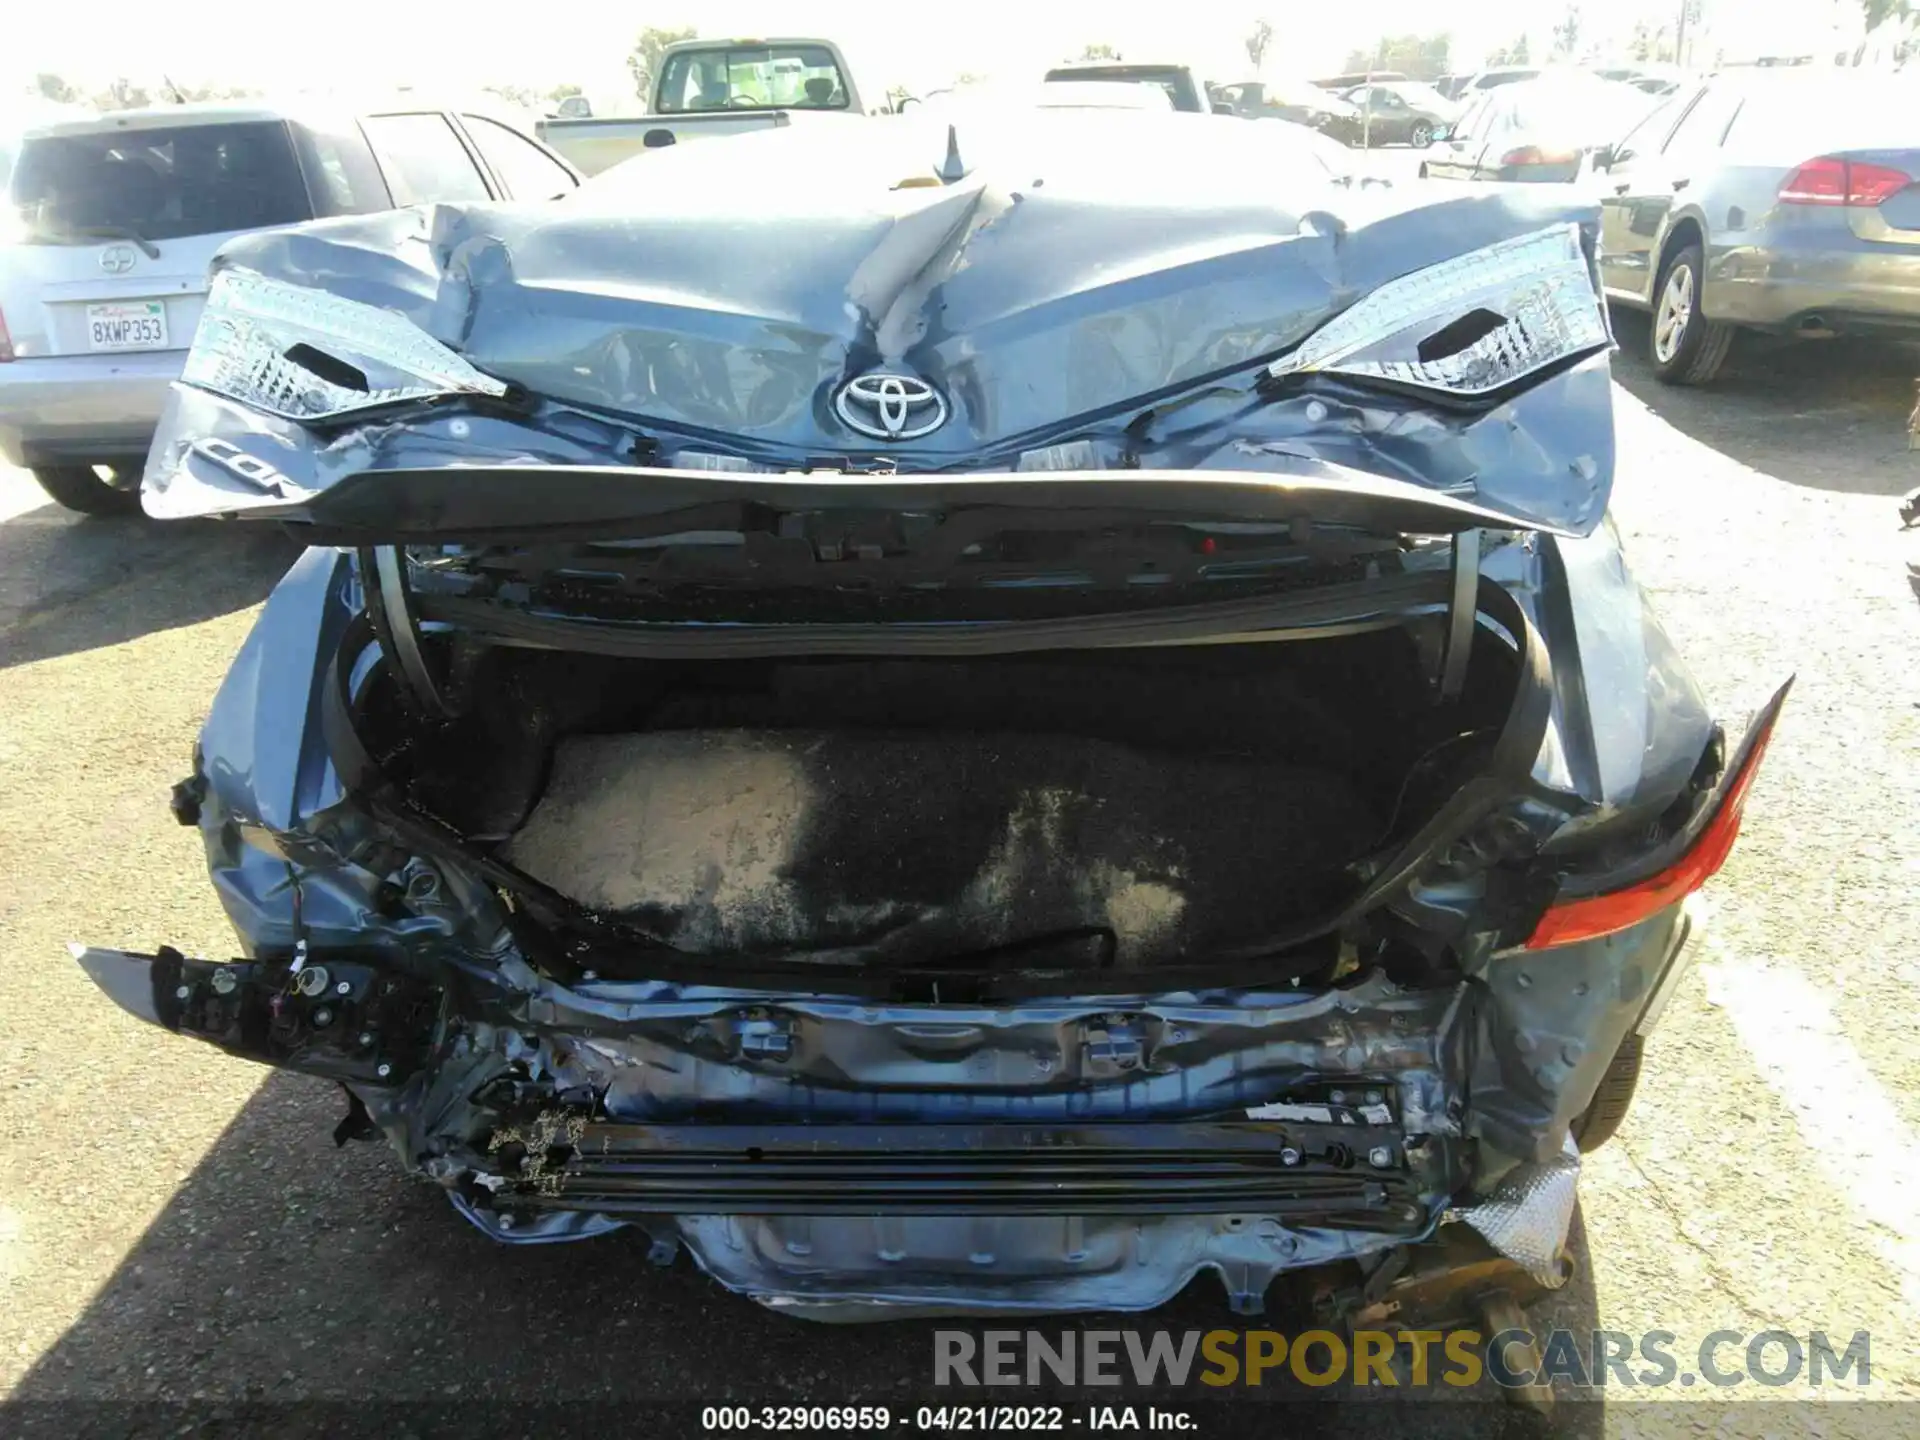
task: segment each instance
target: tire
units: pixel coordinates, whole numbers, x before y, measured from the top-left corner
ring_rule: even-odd
[[[1662,265],[1654,290],[1652,322],[1649,328],[1649,355],[1658,381],[1672,385],[1697,385],[1711,382],[1725,360],[1734,332],[1732,326],[1706,319],[1700,305],[1704,258],[1701,245],[1692,242],[1673,251]]]
[[[1641,1069],[1644,1047],[1644,1038],[1637,1031],[1627,1034],[1599,1084],[1587,1109],[1572,1125],[1572,1135],[1582,1153],[1595,1151],[1613,1137],[1631,1107]]]
[[[1416,122],[1411,129],[1409,136],[1409,144],[1413,147],[1419,149],[1428,148],[1433,142],[1433,131],[1431,125],[1426,122]]]
[[[69,465],[52,467],[34,467],[32,473],[44,491],[61,506],[80,513],[98,516],[139,513],[140,506],[138,487],[125,488],[100,478],[89,465]]]

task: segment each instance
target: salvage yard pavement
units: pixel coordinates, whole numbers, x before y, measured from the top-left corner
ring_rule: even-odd
[[[165,804],[214,689],[292,546],[273,531],[77,519],[46,504],[24,474],[0,476],[0,1317],[0,1388],[21,1401],[666,1399],[905,1405],[931,1382],[931,1321],[853,1329],[799,1325],[725,1293],[686,1266],[655,1272],[637,1241],[497,1250],[373,1146],[333,1147],[340,1093],[319,1081],[263,1072],[190,1042],[154,1042],[67,960],[66,941],[231,953],[195,832],[176,827]],[[1904,430],[1920,356],[1891,346],[1753,347],[1712,390],[1667,391],[1646,370],[1643,321],[1622,318],[1615,515],[1636,570],[1722,717],[1738,722],[1790,671],[1799,679],[1750,805],[1744,841],[1709,894],[1709,940],[1651,1043],[1638,1101],[1615,1143],[1588,1159],[1582,1190],[1590,1277],[1550,1306],[1556,1322],[1698,1339],[1713,1331],[1872,1334],[1872,1397],[1920,1399],[1920,944],[1920,609],[1905,572],[1920,535],[1899,530],[1896,498],[1920,481]],[[1075,1327],[1236,1325],[1207,1277],[1158,1317],[1076,1317]],[[1777,1399],[1803,1392],[1670,1390],[1670,1399]],[[114,1423],[180,1425],[164,1412],[131,1408]],[[1822,1414],[1828,1433],[1851,1433],[1846,1414]]]

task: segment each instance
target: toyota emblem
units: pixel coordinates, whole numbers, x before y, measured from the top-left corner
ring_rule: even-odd
[[[873,372],[856,377],[841,388],[835,398],[835,411],[843,422],[861,434],[883,440],[908,440],[929,434],[944,424],[948,417],[947,402],[934,387],[916,377],[890,372]]]
[[[131,245],[118,244],[105,247],[98,258],[102,269],[111,274],[121,274],[131,269],[135,263],[135,251]]]

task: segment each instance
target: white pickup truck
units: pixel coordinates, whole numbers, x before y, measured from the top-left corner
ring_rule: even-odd
[[[642,151],[687,141],[841,117],[891,113],[891,101],[884,89],[863,89],[838,44],[817,37],[769,39],[694,39],[666,47],[653,77],[647,112],[639,115],[592,116],[578,96],[560,116],[537,124],[537,136],[589,176]]]

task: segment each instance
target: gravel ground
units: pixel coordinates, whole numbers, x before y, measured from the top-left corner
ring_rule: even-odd
[[[175,827],[164,805],[215,685],[291,549],[271,534],[73,518],[43,503],[24,475],[0,475],[0,1272],[0,1391],[22,1400],[143,1402],[91,1415],[101,1428],[180,1427],[151,1403],[203,1396],[266,1401],[657,1399],[901,1403],[930,1376],[930,1326],[818,1329],[774,1318],[682,1267],[656,1273],[633,1243],[506,1251],[491,1247],[371,1147],[333,1148],[338,1095],[323,1084],[264,1072],[138,1026],[93,991],[61,949],[67,939],[226,953],[231,942],[204,877],[197,835]],[[1752,801],[1745,842],[1711,892],[1712,938],[1652,1044],[1640,1099],[1616,1143],[1591,1159],[1583,1185],[1589,1273],[1551,1308],[1565,1324],[1676,1332],[1681,1354],[1712,1330],[1872,1333],[1873,1395],[1920,1397],[1920,1029],[1911,1020],[1920,972],[1920,859],[1903,839],[1920,831],[1920,619],[1903,564],[1920,542],[1900,532],[1891,499],[1920,480],[1903,428],[1920,354],[1848,344],[1751,353],[1711,392],[1657,388],[1636,358],[1644,332],[1627,317],[1618,391],[1621,467],[1614,510],[1636,568],[1715,703],[1737,720],[1791,673],[1798,684]],[[1184,1328],[1231,1323],[1209,1288],[1197,1287],[1152,1323]],[[1827,1433],[1894,1433],[1887,1413],[1821,1407]],[[1687,1428],[1707,1411],[1631,1410],[1617,1393],[1608,1413],[1651,1429]],[[1385,1429],[1428,1434],[1429,1420],[1393,1416]],[[1745,1384],[1734,1398],[1793,1396]]]

